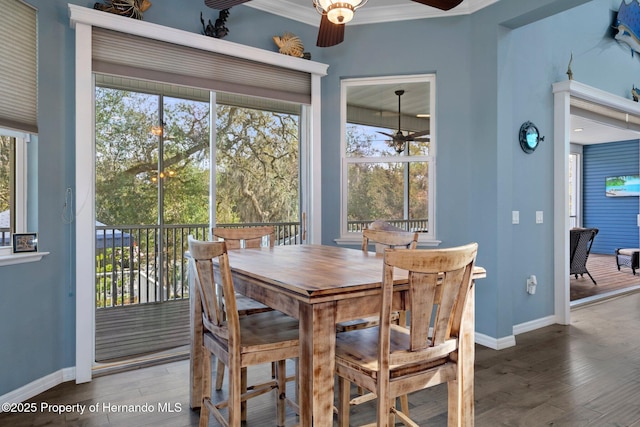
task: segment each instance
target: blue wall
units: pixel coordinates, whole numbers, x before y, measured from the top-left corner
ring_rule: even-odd
[[[636,175],[639,171],[639,144],[636,140],[603,144],[588,145],[583,148],[583,210],[584,214],[583,223],[585,227],[593,227],[598,228],[599,232],[594,241],[592,248],[592,253],[611,254],[615,253],[615,249],[620,247],[635,248],[639,247],[639,235],[637,221],[637,216],[639,212],[639,204],[638,197],[605,197],[605,180],[606,176],[627,175]]]
[[[272,36],[289,30],[300,36],[315,60],[329,64],[329,75],[322,80],[322,242],[331,245],[339,234],[339,161],[340,79],[353,77],[437,73],[438,144],[437,163],[437,236],[445,247],[472,241],[479,242],[478,264],[487,268],[488,277],[477,284],[476,331],[497,339],[513,335],[513,326],[553,315],[553,189],[556,184],[553,177],[553,83],[564,79],[570,53],[574,55],[573,68],[575,80],[627,98],[640,73],[640,55],[632,57],[628,48],[611,39],[611,10],[617,9],[621,0],[504,0],[468,16],[346,27],[346,42],[324,50],[314,47],[317,28],[242,6],[234,7],[227,23],[231,31],[227,40],[275,51]],[[32,183],[30,206],[36,206],[40,248],[51,253],[41,263],[0,267],[0,396],[42,377],[75,364],[75,289],[92,283],[75,283],[74,225],[65,225],[61,218],[66,187],[74,187],[74,109],[74,31],[69,27],[67,0],[27,0],[39,9],[39,137],[37,149],[37,181]],[[200,33],[199,11],[214,15],[199,1],[153,0],[153,6],[145,13],[144,20]],[[521,122],[532,120],[546,138],[536,153],[525,155],[517,145],[517,135]],[[525,293],[525,279],[536,273],[539,285],[535,296]],[[511,225],[511,210],[520,210],[520,225]],[[534,220],[536,210],[543,210],[546,222],[537,225]],[[94,1],[71,0],[73,4],[91,7]]]

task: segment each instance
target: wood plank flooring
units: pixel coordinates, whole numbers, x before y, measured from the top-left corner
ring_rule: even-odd
[[[476,347],[475,425],[480,427],[513,426],[627,426],[640,427],[640,333],[640,293],[634,293],[573,309],[571,326],[554,325],[517,336],[517,346],[497,352],[481,346]],[[0,413],[0,426],[173,426],[198,426],[198,412],[188,408],[188,361],[179,361],[137,370],[99,377],[86,384],[64,383],[30,400],[36,407],[36,412],[23,414]],[[439,386],[410,395],[411,414],[420,426],[446,426],[446,386]],[[275,407],[273,393],[249,401],[249,426],[274,426]],[[43,404],[71,404],[87,405],[83,415],[76,410],[61,415],[41,409]],[[373,421],[373,404],[366,404],[352,410],[352,425]],[[252,379],[269,373],[269,365],[250,372]],[[137,411],[131,412],[115,405],[142,405]],[[295,415],[289,411],[288,424],[296,424]],[[89,412],[89,405],[97,405],[95,412]],[[210,427],[219,425],[211,420]]]
[[[637,271],[635,277],[629,267],[621,267],[621,271],[617,270],[615,255],[596,254],[591,253],[587,261],[587,269],[596,281],[596,286],[587,275],[578,276],[577,280],[574,276],[570,276],[570,301],[575,301],[600,295],[622,292],[640,287],[640,272]]]

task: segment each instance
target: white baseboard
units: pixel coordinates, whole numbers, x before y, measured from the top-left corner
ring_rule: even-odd
[[[558,323],[556,316],[552,315],[538,319],[513,326],[513,334],[517,335],[528,332]]]
[[[513,335],[500,338],[496,338],[476,332],[475,337],[475,343],[497,350],[501,350],[516,345],[516,340],[514,336],[527,332],[558,323],[555,315],[542,318],[538,319],[513,326]]]
[[[490,336],[475,332],[475,341],[476,343],[495,350],[501,350],[506,348],[511,347],[516,345],[515,341],[515,337],[513,335],[505,337],[499,338],[490,337]]]
[[[75,380],[75,367],[71,367],[69,368],[65,368],[34,381],[4,395],[0,396],[0,402],[5,403],[18,403],[23,402],[66,381]]]

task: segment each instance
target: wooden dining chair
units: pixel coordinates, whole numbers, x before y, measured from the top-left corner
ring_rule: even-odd
[[[244,248],[274,247],[275,241],[275,228],[272,226],[259,226],[255,227],[216,227],[212,228],[212,233],[214,240],[224,240],[227,244],[227,249],[230,250]],[[266,238],[266,244],[264,243]]]
[[[418,233],[402,230],[384,221],[377,220],[370,224],[368,229],[364,229],[361,249],[366,252],[370,249],[370,245],[374,245],[376,253],[383,253],[386,248],[401,248],[414,249],[417,247]],[[379,325],[379,320],[378,316],[372,316],[338,323],[336,326],[336,332],[338,333],[373,327]],[[364,403],[375,398],[375,394],[365,393],[363,387],[358,387],[358,397],[350,401],[352,405]],[[406,325],[407,318],[406,311],[395,311],[391,313],[391,321],[402,325]],[[408,413],[409,409],[407,395],[400,396],[401,405],[403,412]]]
[[[225,241],[227,250],[232,250],[246,248],[273,247],[275,242],[275,228],[272,226],[260,226],[256,227],[212,227],[212,235],[214,241]],[[236,300],[237,310],[240,316],[244,316],[273,310],[271,308],[248,297],[241,294],[236,294]],[[215,390],[221,390],[224,378],[224,364],[220,361],[217,362]],[[275,366],[272,366],[272,377],[275,377]]]
[[[472,285],[472,272],[477,252],[477,244],[473,243],[460,247],[444,249],[409,250],[405,249],[389,249],[385,250],[381,293],[380,324],[375,327],[351,331],[336,335],[336,373],[339,377],[338,426],[349,427],[350,381],[376,394],[377,400],[377,426],[393,426],[397,416],[406,426],[419,426],[404,413],[395,407],[395,400],[398,396],[447,382],[449,390],[449,427],[456,424],[461,406],[463,390],[456,385],[461,376],[458,363],[465,358],[473,358],[473,349],[459,352],[461,326],[467,295]],[[408,288],[405,299],[411,318],[418,321],[411,321],[408,328],[390,322],[394,290],[394,269],[408,270]],[[464,363],[473,363],[472,359]]]
[[[238,426],[247,419],[242,410],[242,402],[276,389],[277,409],[277,426],[283,426],[285,421],[286,380],[285,375],[285,359],[297,358],[299,353],[298,321],[276,310],[240,316],[238,311],[225,242],[209,242],[199,241],[190,236],[188,242],[190,254],[195,264],[195,270],[197,275],[196,286],[202,302],[203,316],[203,398],[200,416],[200,427],[208,426],[210,414],[224,426]],[[214,404],[211,399],[211,354],[224,363],[229,369],[228,389],[228,399]],[[276,362],[276,379],[268,382],[247,388],[246,368],[251,365]],[[225,300],[224,306],[219,304],[219,288]],[[222,413],[222,408],[227,408],[227,417]]]
[[[383,253],[384,249],[391,248],[402,248],[415,249],[417,246],[418,236],[418,232],[398,231],[394,231],[382,229],[363,229],[362,236],[363,234],[361,249],[366,252],[370,249],[370,245],[374,245],[376,253]],[[375,326],[378,324],[378,316],[370,317],[343,322],[337,324],[337,333]],[[399,319],[399,322],[406,325],[406,313],[393,312],[394,319]]]

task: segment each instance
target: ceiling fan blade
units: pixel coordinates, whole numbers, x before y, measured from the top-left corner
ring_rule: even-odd
[[[250,1],[251,0],[204,0],[204,3],[207,7],[219,10],[227,9],[240,4]]]
[[[393,138],[397,137],[396,136],[395,134],[391,134],[379,131],[377,131],[377,133]]]
[[[424,130],[422,131],[411,133],[407,136],[409,137],[413,137],[412,138],[424,136],[429,134],[430,132],[430,130]]]
[[[344,34],[345,24],[334,24],[328,20],[326,13],[325,15],[322,15],[318,33],[317,44],[315,44],[319,47],[330,47],[341,43],[344,39]]]
[[[443,10],[449,10],[459,5],[463,0],[412,0],[421,4],[437,8]]]

